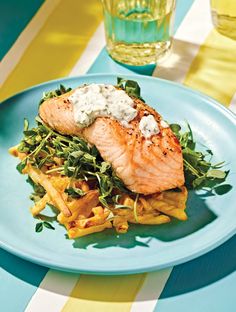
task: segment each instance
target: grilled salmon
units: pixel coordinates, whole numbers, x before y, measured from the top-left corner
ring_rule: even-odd
[[[58,97],[49,99],[42,103],[39,110],[39,114],[42,120],[53,129],[62,134],[81,136],[91,144],[96,146],[104,160],[110,162],[117,175],[124,183],[128,189],[134,192],[144,194],[150,194],[182,186],[184,183],[183,160],[181,147],[178,140],[170,128],[164,124],[160,115],[153,109],[139,99],[133,98],[134,103],[134,107],[137,111],[136,117],[129,123],[129,127],[122,126],[119,121],[108,117],[99,117],[89,126],[85,128],[79,127],[74,120],[73,109],[73,105],[68,98],[75,91],[71,91]],[[142,117],[152,115],[155,119],[159,128],[159,133],[153,135],[149,138],[145,138],[138,127]]]

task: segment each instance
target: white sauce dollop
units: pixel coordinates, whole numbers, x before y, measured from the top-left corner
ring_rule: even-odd
[[[167,122],[163,120],[161,120],[160,123],[161,127],[164,128],[168,128],[169,126]]]
[[[124,92],[126,91],[116,89],[113,85],[97,84],[91,84],[86,86],[79,88],[69,97],[69,101],[74,105],[73,107],[74,119],[77,124],[81,127],[87,127],[92,124],[97,117],[105,116],[110,117],[119,121],[123,126],[128,127],[128,123],[135,118],[137,114],[137,110],[133,108],[134,103],[132,99]]]
[[[142,134],[142,135],[146,138],[152,137],[151,136],[159,133],[160,131],[160,130],[156,121],[152,114],[147,116],[143,116],[140,121],[139,126],[139,128]]]

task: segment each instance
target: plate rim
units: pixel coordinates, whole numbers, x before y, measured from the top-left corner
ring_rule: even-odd
[[[75,80],[79,78],[88,77],[94,77],[98,76],[101,77],[105,77],[109,76],[117,78],[118,77],[135,77],[143,79],[151,80],[155,80],[163,82],[167,84],[172,85],[178,88],[179,89],[183,89],[198,96],[202,97],[206,100],[213,103],[208,103],[211,105],[215,106],[215,105],[221,110],[224,112],[229,114],[233,119],[236,125],[236,113],[230,110],[221,103],[212,97],[205,94],[200,91],[194,89],[190,87],[177,82],[157,77],[138,74],[133,74],[111,73],[88,73],[90,74],[85,74],[73,76],[67,76],[46,81],[43,82],[24,89],[11,95],[11,96],[4,99],[0,102],[0,106],[5,105],[5,101],[6,102],[13,99],[13,98],[21,95],[36,88],[41,87],[50,83],[54,83],[59,82],[66,80]]]
[[[187,256],[183,256],[179,259],[170,261],[165,263],[151,266],[149,265],[143,265],[138,268],[132,269],[105,269],[107,270],[99,269],[95,270],[83,269],[73,266],[67,264],[67,267],[59,262],[52,264],[50,261],[38,258],[21,250],[17,249],[11,244],[5,242],[0,239],[0,247],[9,252],[24,259],[42,266],[68,272],[102,275],[116,275],[135,274],[154,271],[189,261],[194,259],[209,252],[222,244],[232,237],[236,232],[236,227],[228,230],[222,238],[218,238],[214,243],[210,242],[199,250],[196,251]],[[23,95],[25,93],[52,83],[59,83],[68,79],[68,81],[90,77],[98,77],[115,78],[119,76],[130,79],[156,80],[168,85],[173,86],[178,89],[180,89],[208,102],[208,104],[220,112],[236,126],[236,115],[222,104],[209,96],[178,83],[168,80],[155,77],[136,74],[104,73],[95,73],[91,74],[87,74],[70,77],[64,77],[47,81],[30,87],[16,93],[0,102],[0,107],[16,97]]]

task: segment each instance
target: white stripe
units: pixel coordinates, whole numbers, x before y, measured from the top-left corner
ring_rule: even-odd
[[[235,113],[236,115],[236,92],[233,97],[229,106],[229,109]]]
[[[80,58],[70,73],[69,76],[75,76],[77,75],[86,73],[94,62],[104,46],[105,46],[105,39],[104,26],[103,22],[102,22],[97,29],[94,34]]]
[[[30,44],[33,39],[37,34],[40,30],[46,21],[49,16],[61,0],[48,0],[44,2],[40,8],[17,39],[16,41],[6,55],[2,60],[0,64],[0,86],[1,86],[15,67],[18,63],[27,48]]]
[[[172,269],[173,268],[169,268],[167,269],[155,272],[148,273],[146,276],[144,283],[142,287],[136,296],[135,300],[132,305],[131,308],[130,312],[139,312],[141,311],[150,312],[154,311],[154,309],[158,301],[158,299],[171,273]]]
[[[49,270],[39,286],[37,290],[31,299],[31,300],[26,308],[25,312],[40,312],[45,311],[56,312],[60,312],[68,299],[68,297],[70,294],[79,278],[79,275],[68,273],[60,272],[52,270]]]
[[[174,37],[173,44],[172,52],[170,56],[164,62],[157,66],[153,74],[154,76],[178,82],[182,83],[188,71],[193,60],[197,54],[199,50],[200,46],[206,39],[208,35],[213,28],[211,20],[210,7],[210,1],[202,0],[195,0],[195,1],[178,29]]]

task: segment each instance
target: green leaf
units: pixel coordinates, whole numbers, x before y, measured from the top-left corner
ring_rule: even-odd
[[[213,155],[213,154],[212,150],[208,149],[207,148],[206,152],[211,155]]]
[[[119,77],[117,77],[117,87],[121,88],[130,96],[136,97],[144,102],[145,102],[143,98],[141,96],[141,90],[139,84],[135,81],[131,80],[127,80],[123,78]]]
[[[112,180],[115,187],[119,189],[121,191],[125,193],[131,193],[125,186],[122,180],[119,178],[114,174],[112,176]]]
[[[179,133],[181,129],[180,125],[176,124],[172,123],[174,124],[170,124],[170,127],[172,131],[173,131],[175,135],[179,135]]]
[[[224,179],[226,176],[226,175],[225,171],[214,169],[210,170],[209,170],[206,175],[208,177],[220,179]]]
[[[125,80],[123,78],[119,77],[117,77],[117,85],[118,87],[122,87],[122,84]]]
[[[85,195],[85,192],[78,188],[72,187],[68,187],[70,188],[65,189],[65,193],[66,193],[73,198],[79,198]]]
[[[43,226],[49,229],[55,230],[55,229],[49,222],[45,221],[43,222]]]
[[[71,88],[67,88],[61,84],[58,89],[46,92],[44,92],[42,97],[39,103],[39,105],[40,105],[46,100],[50,98],[56,97],[68,92],[72,90]]]
[[[26,159],[22,161],[16,166],[16,169],[22,174],[23,169],[25,168],[27,163],[27,159]]]
[[[95,163],[94,162],[96,159],[94,156],[88,153],[84,153],[83,158],[87,161],[91,163]]]
[[[119,204],[119,199],[120,199],[122,195],[118,194],[112,197],[112,201],[116,204]]]
[[[218,169],[223,166],[224,162],[219,163],[214,165],[211,164],[210,159],[213,154],[211,150],[207,149],[204,153],[200,151],[196,151],[196,143],[194,140],[192,129],[188,123],[187,124],[188,131],[184,132],[181,132],[181,127],[177,124],[171,124],[170,126],[172,130],[176,136],[179,140],[182,149],[184,161],[184,168],[185,182],[187,187],[196,189],[205,188],[213,189],[217,185],[223,182],[226,178],[228,173],[224,171]]]
[[[74,157],[75,158],[79,158],[84,155],[84,152],[80,150],[79,151],[75,151],[71,153],[70,152],[70,156]]]
[[[111,167],[110,163],[106,162],[102,162],[101,164],[100,171],[101,173],[105,173],[107,170],[111,168]]]
[[[193,133],[189,123],[187,122],[186,121],[187,127],[188,127],[190,136],[190,140],[193,141]]]
[[[104,196],[99,196],[99,202],[105,207],[109,207],[108,203]]]
[[[223,195],[227,193],[231,190],[232,190],[233,186],[228,184],[223,184],[221,185],[220,185],[214,188],[214,190],[217,195]]]
[[[23,132],[25,136],[34,136],[38,133],[32,130],[24,130]]]
[[[137,82],[136,81],[128,80],[127,79],[125,86],[125,88],[126,92],[130,95],[132,95],[138,98],[140,97],[140,91],[141,91],[139,86]]]
[[[116,204],[114,207],[114,209],[132,209],[134,208],[126,205],[119,204]]]
[[[25,117],[24,120],[24,131],[27,131],[29,128],[29,123],[27,119]]]
[[[35,227],[35,232],[39,233],[40,232],[43,230],[43,222],[38,222]]]
[[[196,189],[198,189],[205,180],[205,179],[204,175],[203,177],[201,177],[194,179],[192,183],[193,183],[193,187]]]

